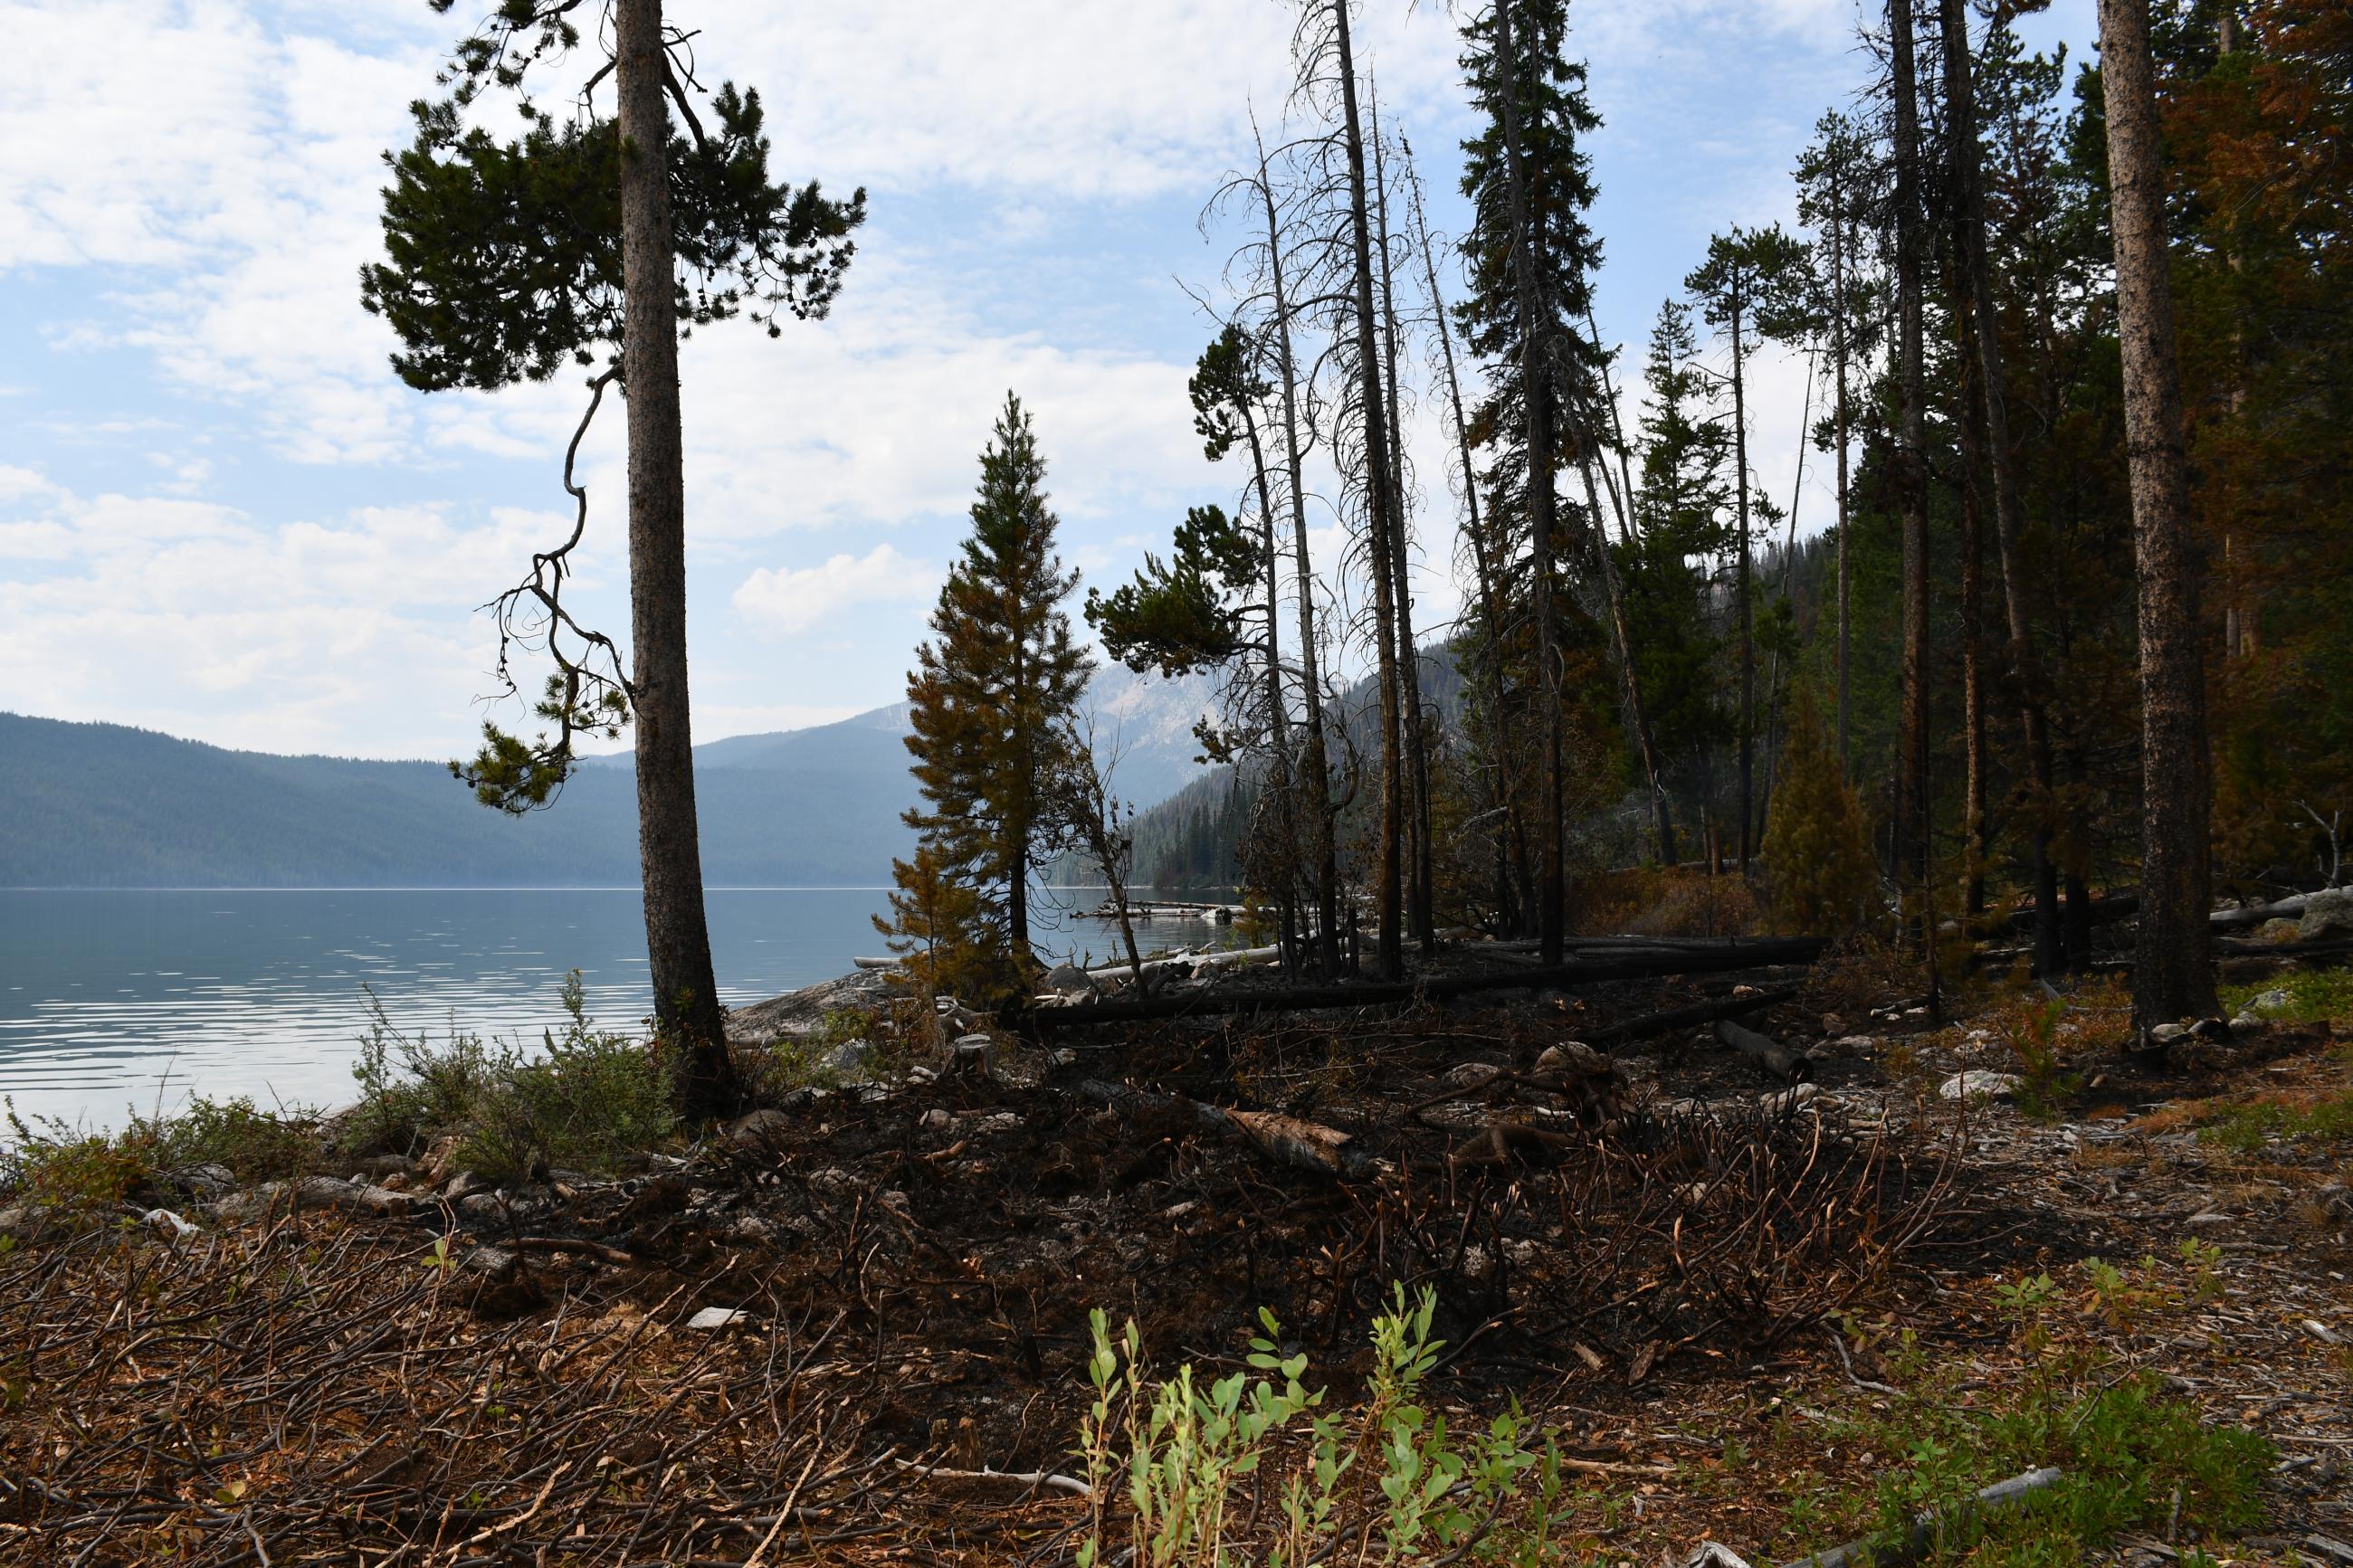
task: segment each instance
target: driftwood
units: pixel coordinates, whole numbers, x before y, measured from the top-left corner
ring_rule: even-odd
[[[1785,985],[1755,991],[1749,995],[1702,1003],[1650,1014],[1584,1033],[1586,1043],[1597,1045],[1645,1038],[1683,1027],[1736,1017],[1795,999],[1801,992],[1798,985]]]
[[[1926,1554],[1939,1527],[1960,1522],[1984,1510],[2016,1504],[2049,1488],[2062,1478],[2063,1471],[2054,1467],[2036,1469],[1989,1486],[1950,1508],[1932,1514],[1915,1515],[1905,1540],[1892,1541],[1880,1534],[1867,1535],[1826,1552],[1782,1564],[1783,1568],[1890,1568],[1914,1561]]]
[[[1230,1110],[1182,1097],[1097,1079],[1086,1079],[1073,1087],[1082,1098],[1127,1112],[1142,1110],[1187,1110],[1201,1131],[1238,1136],[1280,1163],[1319,1173],[1361,1177],[1385,1173],[1391,1169],[1388,1163],[1351,1148],[1352,1134],[1274,1112]]]
[[[1551,989],[1610,981],[1734,971],[1813,961],[1828,944],[1820,938],[1730,940],[1711,946],[1683,948],[1577,961],[1549,967],[1467,975],[1438,975],[1409,982],[1346,984],[1224,992],[1193,992],[1163,997],[1039,1008],[1029,1017],[1040,1029],[1189,1017],[1409,1004],[1501,989]]]
[[[1813,1075],[1812,1061],[1803,1054],[1790,1051],[1768,1037],[1745,1027],[1725,1018],[1715,1023],[1715,1035],[1720,1042],[1747,1056],[1787,1082],[1799,1083],[1810,1081]]]

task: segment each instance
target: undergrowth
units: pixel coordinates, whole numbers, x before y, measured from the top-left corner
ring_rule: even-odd
[[[1421,1389],[1443,1342],[1430,1337],[1436,1293],[1427,1287],[1410,1307],[1401,1284],[1373,1328],[1374,1367],[1365,1403],[1344,1415],[1326,1410],[1326,1391],[1305,1389],[1306,1355],[1281,1352],[1282,1325],[1264,1309],[1245,1371],[1207,1380],[1187,1364],[1156,1384],[1146,1377],[1134,1323],[1114,1342],[1103,1311],[1092,1314],[1093,1405],[1082,1420],[1080,1447],[1093,1503],[1076,1560],[1081,1568],[1121,1561],[1134,1568],[1219,1568],[1243,1560],[1292,1568],[1345,1553],[1346,1561],[1388,1563],[1461,1559],[1532,1563],[1555,1560],[1551,1540],[1566,1502],[1557,1447],[1541,1442],[1515,1406],[1478,1429],[1456,1430],[1424,1401]],[[1256,1525],[1264,1556],[1236,1557],[1231,1542]]]
[[[2277,1022],[2353,1024],[2353,966],[2331,969],[2298,971],[2261,982],[2221,985],[2219,989],[2221,1002],[2230,1016],[2236,1016],[2260,996],[2275,992],[2284,994],[2285,1005],[2264,1008],[2262,1016]]]
[[[1964,1363],[1930,1370],[1916,1343],[1905,1335],[1889,1358],[1904,1385],[1891,1397],[1827,1417],[1804,1440],[1858,1454],[1883,1472],[1867,1485],[1791,1493],[1783,1543],[1799,1553],[1865,1533],[1889,1547],[1915,1535],[1916,1522],[1927,1519],[1926,1560],[2010,1568],[2076,1563],[2127,1530],[2159,1529],[2184,1542],[2225,1540],[2261,1522],[2261,1488],[2275,1455],[2260,1433],[2212,1423],[2191,1403],[2171,1396],[2157,1373],[2119,1364],[2109,1352],[2071,1332],[2089,1318],[2129,1336],[2224,1294],[2221,1250],[2191,1238],[2173,1261],[2147,1258],[2125,1266],[2087,1258],[2071,1289],[2047,1272],[1996,1287],[1995,1302],[2024,1359],[2019,1383],[1991,1389]],[[2059,1479],[2011,1509],[1978,1512],[1963,1506],[1981,1487],[2052,1466]],[[1859,1349],[1873,1338],[1870,1330],[1845,1325]],[[1779,1436],[1794,1435],[1786,1415]]]
[[[560,995],[567,1017],[562,1030],[543,1032],[542,1052],[533,1056],[514,1043],[451,1029],[445,1044],[436,1047],[425,1034],[406,1037],[391,1025],[371,992],[371,1028],[353,1069],[363,1097],[345,1131],[349,1148],[417,1154],[440,1136],[454,1140],[448,1163],[494,1180],[543,1174],[553,1168],[607,1172],[628,1157],[657,1147],[676,1129],[671,1068],[659,1046],[597,1027],[586,1013],[579,971],[571,973]]]

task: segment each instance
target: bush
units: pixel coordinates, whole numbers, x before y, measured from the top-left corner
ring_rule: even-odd
[[[1868,821],[1810,693],[1801,690],[1793,706],[1761,851],[1767,871],[1769,921],[1774,929],[1791,933],[1840,935],[1861,925],[1878,884]]]
[[[511,1061],[496,1072],[468,1119],[456,1152],[461,1163],[492,1179],[515,1177],[563,1167],[599,1173],[658,1145],[677,1125],[671,1066],[663,1052],[616,1033],[597,1030],[586,1014],[580,974],[575,970],[566,979],[561,998],[569,1018],[561,1037],[551,1031],[543,1037],[545,1056],[528,1061]]]
[[[1304,1389],[1305,1355],[1280,1353],[1281,1326],[1264,1309],[1247,1364],[1262,1376],[1238,1372],[1203,1385],[1189,1364],[1154,1385],[1140,1367],[1140,1336],[1133,1321],[1115,1345],[1102,1310],[1092,1313],[1093,1405],[1082,1423],[1081,1447],[1094,1504],[1077,1558],[1080,1568],[1097,1568],[1122,1535],[1130,1568],[1215,1568],[1230,1562],[1237,1494],[1271,1493],[1268,1562],[1293,1566],[1323,1560],[1345,1545],[1341,1502],[1366,1500],[1376,1517],[1347,1561],[1401,1563],[1464,1555],[1476,1547],[1499,1559],[1541,1552],[1563,1507],[1562,1466],[1552,1442],[1535,1451],[1517,1409],[1498,1415],[1483,1429],[1460,1434],[1420,1403],[1420,1387],[1442,1343],[1429,1337],[1436,1295],[1426,1288],[1411,1309],[1399,1284],[1391,1308],[1373,1326],[1374,1365],[1367,1399],[1349,1421],[1321,1412],[1327,1391]],[[1378,1468],[1370,1491],[1352,1473],[1365,1455]],[[1126,1519],[1114,1521],[1107,1504],[1115,1496],[1127,1500]]]
[[[153,1149],[143,1141],[134,1142],[76,1129],[53,1117],[24,1121],[10,1100],[5,1116],[12,1137],[0,1150],[0,1198],[35,1212],[44,1221],[80,1229],[121,1210],[132,1189],[153,1174]]]
[[[447,1046],[437,1047],[422,1034],[411,1040],[392,1027],[371,994],[373,1024],[353,1069],[364,1093],[345,1136],[349,1148],[417,1154],[438,1136],[455,1135],[457,1161],[491,1179],[509,1179],[556,1167],[599,1172],[659,1144],[675,1128],[673,1067],[659,1047],[597,1028],[586,1015],[580,974],[575,970],[563,984],[562,1002],[569,1018],[562,1032],[543,1035],[543,1056],[531,1057],[519,1046],[451,1029]]]
[[[150,1119],[133,1116],[122,1141],[126,1145],[144,1145],[153,1164],[164,1171],[189,1164],[208,1163],[224,1166],[241,1182],[250,1183],[288,1178],[313,1172],[322,1159],[318,1116],[304,1108],[273,1113],[258,1109],[248,1096],[216,1101],[199,1096],[179,1113]]]

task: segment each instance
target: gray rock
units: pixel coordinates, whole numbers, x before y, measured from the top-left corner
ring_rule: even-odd
[[[773,1107],[754,1110],[737,1120],[729,1129],[729,1138],[739,1144],[763,1144],[776,1142],[788,1134],[797,1124],[797,1120],[784,1110]]]
[[[476,1191],[459,1200],[456,1205],[459,1213],[467,1219],[489,1225],[503,1225],[509,1219],[509,1206],[497,1194],[488,1191]]]
[[[2300,941],[2339,940],[2353,939],[2353,887],[2321,890],[2308,897],[2304,913],[2297,926],[2297,936]]]
[[[179,1166],[163,1173],[167,1183],[200,1203],[215,1202],[237,1191],[238,1184],[233,1173],[226,1166],[208,1163]]]
[[[2299,921],[2282,918],[2273,918],[2263,922],[2253,933],[2255,940],[2270,943],[2282,943],[2299,940]]]
[[[2012,1099],[2022,1085],[2022,1079],[2016,1075],[1981,1069],[1970,1069],[1955,1075],[1941,1084],[1939,1093],[1941,1098],[1956,1101],[1980,1098]]]
[[[1476,1088],[1488,1082],[1496,1077],[1500,1069],[1490,1064],[1473,1061],[1458,1064],[1443,1075],[1441,1081],[1451,1087],[1463,1089]]]
[[[890,971],[860,971],[730,1012],[724,1024],[730,1045],[760,1047],[775,1044],[779,1038],[806,1037],[822,1027],[828,1015],[846,1008],[871,1014],[881,1010],[895,993]]]
[[[1091,996],[1099,990],[1095,980],[1083,970],[1073,964],[1066,963],[1056,967],[1045,976],[1042,984],[1045,990],[1066,997]]]
[[[2258,1016],[2266,1016],[2287,1010],[2293,1005],[2290,996],[2284,989],[2274,988],[2262,993],[2249,999],[2243,1012]]]
[[[451,1200],[461,1200],[471,1194],[488,1190],[495,1184],[473,1171],[461,1171],[450,1176],[439,1190],[439,1196]]]

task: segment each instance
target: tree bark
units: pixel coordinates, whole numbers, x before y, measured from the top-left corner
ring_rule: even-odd
[[[1409,922],[1413,939],[1428,946],[1434,942],[1434,863],[1430,837],[1430,774],[1419,673],[1419,661],[1411,613],[1409,521],[1403,474],[1403,440],[1398,373],[1399,332],[1393,292],[1384,149],[1379,131],[1377,101],[1369,92],[1372,123],[1379,285],[1383,318],[1389,436],[1388,477],[1391,489],[1391,561],[1403,707],[1408,822],[1411,858]]]
[[[1307,732],[1302,758],[1301,791],[1309,795],[1315,870],[1317,946],[1320,971],[1327,976],[1337,973],[1340,964],[1336,860],[1314,606],[1314,579],[1311,567],[1297,405],[1297,386],[1278,216],[1263,147],[1261,143],[1259,185],[1268,226],[1269,265],[1281,378],[1286,469],[1292,514],[1294,570],[1298,585],[1303,710]]]
[[[1731,280],[1730,312],[1733,355],[1737,533],[1736,593],[1740,638],[1739,791],[1741,817],[1738,837],[1739,868],[1746,877],[1752,855],[1754,793],[1754,671],[1748,483],[1746,435],[1742,287],[1746,280],[1736,265]]]
[[[1388,436],[1374,298],[1369,205],[1348,13],[1349,0],[1330,0],[1344,113],[1344,136],[1350,186],[1356,353],[1364,437],[1365,483],[1375,585],[1383,751],[1380,844],[1377,884],[1377,967],[1382,977],[1393,979],[1401,973],[1401,874],[1402,783],[1398,675],[1394,637],[1394,603],[1388,547],[1395,533],[1385,472]]]
[[[688,685],[683,462],[674,289],[674,254],[667,167],[666,56],[659,0],[618,0],[616,10],[617,82],[620,136],[625,323],[623,354],[627,412],[635,748],[644,913],[656,1019],[679,1051],[681,1106],[698,1120],[728,1112],[738,1098],[711,957],[700,858]]]
[[[1888,0],[1896,171],[1898,367],[1901,409],[1895,465],[1902,542],[1901,684],[1894,846],[1897,886],[1921,900],[1907,922],[1910,945],[1916,954],[1926,954],[1933,937],[1924,911],[1930,855],[1927,785],[1929,715],[1928,658],[1928,547],[1926,484],[1926,384],[1922,339],[1923,269],[1918,110],[1911,0]]]
[[[2165,188],[2146,0],[2101,0],[2099,9],[2106,106],[2128,464],[2134,511],[2142,707],[2142,904],[2134,976],[2136,1011],[2142,1027],[2218,1012],[2211,957],[2209,824],[2211,788],[2198,595],[2199,554],[2190,516],[2164,210]]]
[[[2030,816],[2030,852],[2041,917],[2035,932],[2035,970],[2052,974],[2065,966],[2057,905],[2057,876],[2052,851],[2052,820],[2057,796],[2042,678],[2028,608],[2021,542],[2024,522],[2009,431],[2004,363],[1986,241],[1982,181],[1965,0],[1941,0],[1944,69],[1955,203],[1955,237],[1963,308],[1975,324],[1988,462],[1992,482],[1997,543],[2001,564],[2011,672],[2021,715],[2033,794]]]
[[[1973,921],[1985,911],[1985,867],[1989,846],[1989,765],[1982,659],[1983,590],[1982,511],[1977,477],[1981,468],[1985,442],[1979,374],[1963,365],[1964,405],[1958,426],[1961,468],[1958,486],[1961,505],[1959,589],[1965,766],[1963,824],[1965,915]],[[1960,333],[1963,360],[1971,360],[1977,329],[1964,321]]]
[[[1472,548],[1482,622],[1489,648],[1490,701],[1493,705],[1489,769],[1505,826],[1497,837],[1496,871],[1498,916],[1513,907],[1511,862],[1516,851],[1524,881],[1525,847],[1512,776],[1507,700],[1500,655],[1504,630],[1494,573],[1480,518],[1476,476],[1443,297],[1435,270],[1433,249],[1419,200],[1418,184],[1413,184],[1411,208],[1437,329],[1462,474],[1467,536]]]
[[[1557,962],[1565,936],[1564,815],[1561,693],[1553,606],[1553,548],[1556,522],[1552,416],[1543,338],[1548,323],[1542,308],[1541,265],[1523,151],[1509,0],[1495,0],[1493,48],[1516,245],[1514,260],[1523,329],[1521,345],[1527,471],[1525,489],[1530,527],[1539,689],[1545,712],[1538,826],[1541,864],[1537,921],[1540,949],[1547,962]]]
[[[1836,493],[1837,547],[1836,745],[1842,778],[1848,764],[1850,628],[1849,507],[1849,431],[1846,333],[1848,314],[1844,266],[1845,209],[1838,166],[1831,169],[1831,248],[1835,387]]]

